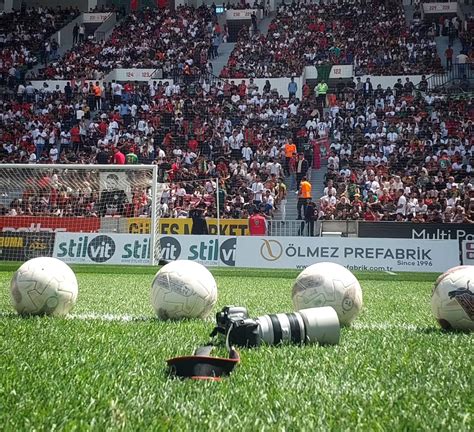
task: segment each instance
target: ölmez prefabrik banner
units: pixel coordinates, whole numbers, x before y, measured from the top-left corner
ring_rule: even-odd
[[[194,260],[209,266],[221,265],[237,267],[260,268],[303,269],[314,263],[328,261],[338,263],[352,270],[367,271],[443,272],[450,268],[459,264],[458,243],[454,240],[437,241],[427,240],[418,240],[380,239],[288,237],[253,237],[249,236],[231,237],[168,235],[160,237],[161,253],[164,260],[174,260],[181,259]]]

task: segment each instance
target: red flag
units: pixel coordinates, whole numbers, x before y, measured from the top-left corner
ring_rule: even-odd
[[[329,156],[329,149],[330,145],[328,137],[326,136],[312,141],[313,149],[313,168],[319,169],[321,166],[321,159],[327,159]]]
[[[130,10],[132,11],[136,11],[138,8],[138,0],[130,0]]]
[[[156,0],[156,4],[158,8],[163,9],[167,7],[168,7],[168,0]]]

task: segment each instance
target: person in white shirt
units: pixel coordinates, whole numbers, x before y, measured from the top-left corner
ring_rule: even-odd
[[[333,180],[328,180],[328,183],[326,187],[324,188],[323,193],[324,196],[335,196],[336,194],[336,189],[333,185]]]
[[[241,149],[242,157],[242,158],[248,162],[251,160],[253,156],[253,152],[251,148],[249,147],[248,143],[245,143],[245,146]]]
[[[328,166],[332,165],[333,166],[335,170],[339,170],[339,158],[333,151],[331,155],[328,159]]]
[[[265,206],[265,212],[267,215],[271,215],[274,207],[274,198],[270,190],[266,190],[264,198]]]
[[[113,81],[112,84],[112,88],[114,99],[114,103],[115,105],[119,105],[120,104],[122,100],[122,96],[123,86],[119,83],[117,83]]]
[[[54,144],[51,148],[49,152],[49,156],[51,160],[53,163],[57,162],[59,154],[56,144]]]
[[[251,188],[250,188],[253,193],[254,197],[254,204],[258,205],[262,202],[263,196],[264,187],[259,176],[257,176],[256,180],[252,183]]]
[[[400,214],[400,215],[404,216],[406,215],[407,207],[407,200],[404,194],[404,190],[402,189],[398,189],[397,193],[398,199],[397,203],[396,214]]]
[[[398,139],[398,134],[393,130],[387,134],[387,140],[392,143],[397,141]]]
[[[278,179],[281,175],[282,171],[282,167],[280,163],[276,161],[272,158],[267,164],[266,167],[267,171],[270,175],[274,174]]]
[[[306,125],[306,129],[309,129],[311,127],[314,129],[318,128],[317,127],[317,123],[314,117],[313,118],[307,121],[305,127]]]

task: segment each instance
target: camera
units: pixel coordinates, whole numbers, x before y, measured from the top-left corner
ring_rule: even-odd
[[[251,319],[246,308],[237,306],[227,306],[216,314],[216,326],[210,336],[220,335],[224,337],[227,346],[236,345],[250,347],[256,347],[263,343],[274,345],[282,343],[288,343],[301,344],[305,343],[338,344],[340,335],[340,326],[337,314],[332,307],[322,307],[305,309],[292,313],[270,314]]]

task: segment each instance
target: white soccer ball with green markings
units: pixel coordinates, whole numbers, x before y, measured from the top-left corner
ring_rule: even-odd
[[[442,274],[436,281],[433,290],[431,300],[431,307],[433,315],[443,329],[474,330],[474,266],[457,266]]]
[[[349,325],[358,315],[362,307],[362,289],[356,277],[346,268],[338,264],[330,262],[320,262],[312,265],[308,267],[299,274],[293,286],[292,293],[292,298],[295,310],[298,310],[317,307],[330,306],[334,308],[342,325]]]
[[[157,273],[153,281],[151,289],[151,303],[157,315],[161,319],[205,318],[209,315],[217,300],[217,287],[216,282],[213,276],[206,267],[194,261],[182,260],[178,260],[169,263],[162,267]]]
[[[14,274],[11,281],[11,295],[12,305],[19,314],[24,315],[47,315],[62,316],[67,315],[76,303],[78,294],[78,285],[76,277],[72,269],[65,263],[55,258],[45,257],[38,257],[25,262]]]

